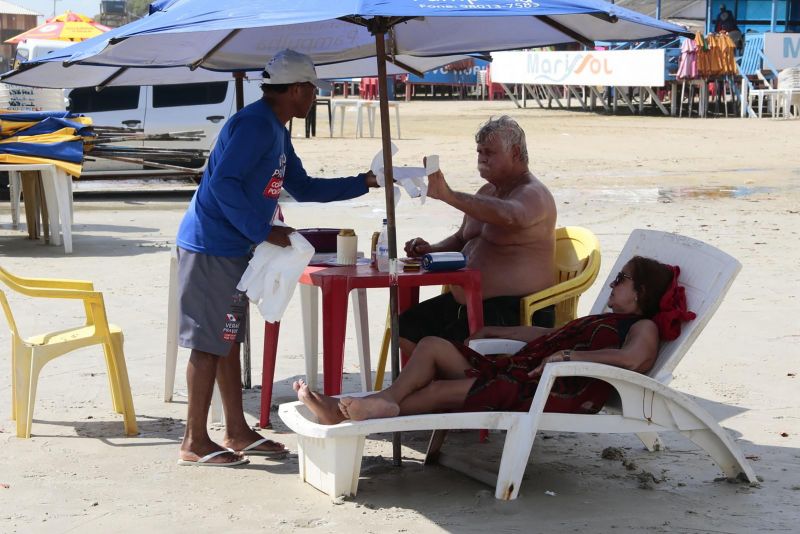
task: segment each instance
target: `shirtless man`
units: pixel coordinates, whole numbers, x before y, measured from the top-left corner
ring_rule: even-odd
[[[554,276],[556,206],[551,193],[529,170],[525,134],[516,121],[506,115],[484,123],[476,135],[479,174],[488,182],[473,195],[452,190],[439,170],[428,177],[428,196],[438,199],[464,212],[462,224],[456,233],[435,244],[418,237],[405,243],[405,253],[411,257],[418,257],[431,252],[460,251],[467,257],[467,266],[481,271],[484,303],[484,323],[488,326],[519,325],[519,297],[550,287],[555,283]],[[454,286],[451,292],[425,301],[400,315],[400,348],[409,355],[424,336],[436,336],[459,342],[463,341],[468,335],[464,294],[460,287]],[[534,325],[553,327],[554,310],[550,308],[534,314]]]

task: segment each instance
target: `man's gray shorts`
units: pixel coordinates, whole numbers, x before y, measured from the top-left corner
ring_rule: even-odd
[[[192,252],[178,247],[179,342],[179,346],[221,356],[227,356],[233,342],[243,342],[246,328],[248,312],[248,299],[245,293],[238,291],[236,287],[248,265],[249,257],[221,257]]]

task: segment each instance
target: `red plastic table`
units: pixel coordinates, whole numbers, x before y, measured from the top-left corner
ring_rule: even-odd
[[[365,265],[360,266],[325,267],[308,266],[300,279],[300,283],[319,287],[322,291],[323,345],[323,387],[325,395],[335,395],[341,393],[348,297],[351,290],[361,288],[389,288],[391,282],[390,275]],[[474,269],[461,269],[454,271],[431,272],[427,271],[403,272],[398,274],[398,295],[400,312],[419,302],[419,287],[433,285],[454,285],[464,288],[468,317],[468,325],[471,333],[483,327],[483,314],[480,272]],[[262,428],[268,426],[280,323],[265,323],[260,424]]]

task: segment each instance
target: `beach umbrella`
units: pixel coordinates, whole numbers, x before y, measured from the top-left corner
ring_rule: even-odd
[[[9,39],[4,43],[16,44],[28,39],[62,40],[67,41],[82,41],[111,30],[111,28],[96,22],[93,18],[68,11],[60,15],[49,18],[45,23]]]
[[[126,67],[98,65],[87,63],[77,63],[65,66],[64,62],[71,57],[75,50],[79,50],[87,44],[92,44],[90,40],[52,52],[46,56],[22,63],[17,69],[0,75],[0,82],[16,85],[50,88],[98,87],[157,85],[200,83],[231,80],[232,72],[182,67]],[[456,55],[429,57],[420,57],[399,55],[386,62],[387,75],[397,75],[410,73],[419,74],[470,57],[465,55]],[[340,79],[378,76],[375,58],[362,58],[343,62],[317,66],[317,75],[323,79]],[[264,65],[258,68],[240,72],[260,80]]]
[[[482,53],[576,42],[591,47],[595,41],[642,41],[672,34],[686,34],[685,29],[599,0],[546,0],[499,3],[485,0],[229,0],[163,0],[151,6],[151,15],[123,27],[109,39],[96,39],[80,53],[74,54],[64,62],[124,67],[186,67],[228,72],[259,69],[279,50],[290,48],[309,55],[318,66],[367,57],[377,57],[384,166],[387,182],[392,180],[391,140],[387,94],[386,59],[401,55],[428,57],[451,54]],[[396,273],[396,246],[393,187],[385,187],[392,275]],[[393,377],[399,372],[397,340],[397,288],[394,284],[390,290]],[[399,442],[395,441],[395,461],[399,456]]]
[[[90,135],[89,128],[91,123],[87,118],[61,111],[57,112],[0,112],[0,163],[34,164],[43,163],[53,164],[74,176],[80,176],[84,145],[84,136]]]
[[[0,75],[0,80],[8,84],[49,88],[105,87],[202,83],[231,80],[232,73],[235,79],[236,109],[240,109],[244,106],[243,80],[247,75],[245,71],[231,72],[189,68],[185,66],[171,67],[145,66],[120,67],[86,63],[68,63],[71,57],[82,54],[88,49],[95,47],[98,40],[105,46],[116,35],[125,32],[126,28],[116,28],[102,35],[50,53],[44,57],[25,62],[17,69]],[[392,75],[412,73],[419,74],[470,57],[463,55],[424,57],[399,55],[388,59],[385,65],[387,74]],[[363,58],[317,66],[318,77],[325,79],[344,79],[378,75],[375,58]],[[250,386],[250,360],[249,341],[244,346],[243,384]],[[257,71],[256,77],[261,78],[262,64],[250,70]],[[157,12],[152,4],[150,13]]]

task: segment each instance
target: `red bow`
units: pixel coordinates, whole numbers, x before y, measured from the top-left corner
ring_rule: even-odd
[[[659,307],[659,311],[652,319],[656,324],[659,331],[659,335],[662,340],[670,341],[675,339],[681,334],[681,323],[696,319],[696,314],[688,310],[686,301],[685,288],[678,285],[678,280],[680,269],[678,266],[670,266],[673,271],[673,278],[671,284],[664,293],[660,301]]]

